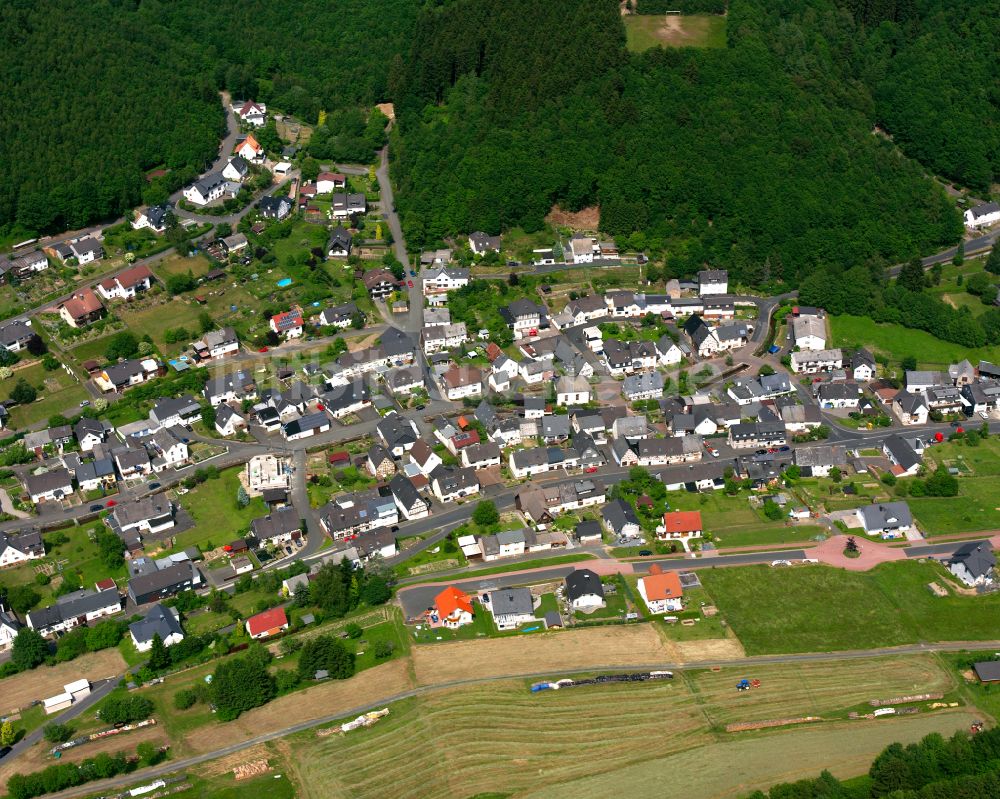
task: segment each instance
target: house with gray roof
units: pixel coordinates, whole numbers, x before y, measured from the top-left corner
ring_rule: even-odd
[[[488,592],[486,605],[492,614],[498,630],[507,630],[514,629],[520,625],[534,620],[534,602],[529,588],[505,588]]]
[[[994,582],[995,575],[996,557],[987,541],[965,543],[959,547],[948,562],[948,567],[952,574],[968,586],[972,587],[989,585]]]
[[[903,537],[913,528],[913,519],[909,508],[906,502],[891,502],[887,503],[875,503],[858,508],[856,512],[865,532],[870,535],[878,535],[885,539],[891,539]]]
[[[129,625],[129,630],[132,641],[137,651],[142,652],[148,651],[152,648],[154,637],[158,635],[166,648],[183,640],[184,634],[179,619],[179,611],[175,608],[168,608],[158,603],[151,607],[144,618]]]

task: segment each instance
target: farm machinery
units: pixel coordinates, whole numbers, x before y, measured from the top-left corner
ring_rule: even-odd
[[[744,678],[739,681],[736,686],[737,691],[748,691],[753,688],[757,688],[761,686],[761,681],[757,679],[748,679]]]

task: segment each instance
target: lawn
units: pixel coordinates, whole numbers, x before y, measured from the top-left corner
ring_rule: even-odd
[[[165,259],[154,266],[154,270],[160,278],[184,274],[190,271],[195,278],[201,277],[211,270],[213,264],[208,257],[203,255],[188,257],[181,257],[176,255]]]
[[[973,363],[983,360],[994,362],[1000,361],[1000,345],[971,349],[939,339],[928,333],[894,324],[879,324],[866,317],[842,315],[829,317],[832,336],[831,346],[850,348],[857,346],[866,346],[897,361],[910,356],[915,357],[922,368],[940,369],[966,358]]]
[[[996,477],[1000,472],[1000,439],[994,437],[983,441],[978,447],[970,447],[963,443],[948,443],[933,447],[928,452],[928,468],[933,469],[935,464],[959,468],[962,473],[958,478],[959,496],[949,498],[907,497],[912,512],[926,534],[933,535],[1000,529],[1000,495],[997,491]]]
[[[240,484],[238,476],[242,467],[234,467],[221,471],[218,479],[206,481],[182,496],[176,497],[176,501],[189,512],[195,522],[195,527],[175,535],[175,548],[179,550],[196,544],[204,549],[222,546],[237,537],[238,533],[247,528],[253,519],[267,514],[266,506],[260,497],[254,497],[246,508],[237,508],[236,499]]]
[[[18,405],[11,408],[10,428],[20,428],[27,427],[57,414],[72,415],[72,411],[79,409],[79,403],[88,397],[85,387],[62,368],[47,372],[40,363],[24,368],[15,370],[12,377],[0,384],[0,394],[5,398],[20,379],[24,379],[38,390],[37,400],[29,405]]]
[[[633,15],[623,17],[626,31],[627,49],[633,52],[640,52],[656,47],[681,47],[722,48],[726,47],[726,17],[719,15]]]
[[[948,597],[936,598],[926,587],[931,581],[950,586],[943,567],[931,562],[904,561],[884,564],[866,573],[848,572],[824,566],[801,566],[785,569],[760,566],[704,570],[700,573],[701,581],[749,655],[794,652],[834,651],[899,645],[919,641],[990,640],[996,637],[1000,595],[962,596],[951,592]]]
[[[258,777],[237,781],[231,771],[222,775],[214,775],[208,779],[188,776],[187,782],[191,785],[190,789],[177,793],[170,793],[171,799],[241,799],[245,797],[254,797],[254,799],[295,799],[297,794],[295,786],[289,778],[283,774],[272,772]],[[273,763],[275,759],[271,758],[269,762]]]
[[[826,535],[826,529],[817,525],[785,525],[780,523],[776,526],[742,529],[725,529],[717,536],[716,545],[721,549],[756,546],[761,545],[796,545],[814,541],[817,537]]]

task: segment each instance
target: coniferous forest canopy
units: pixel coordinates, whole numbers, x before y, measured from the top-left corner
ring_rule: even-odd
[[[928,176],[934,172],[984,195],[1000,173],[998,72],[1000,0],[732,0],[728,13],[728,49],[628,51],[616,0],[293,0],[278,4],[254,0],[79,0],[69,11],[49,0],[0,6],[5,49],[0,97],[0,159],[0,222],[42,232],[110,217],[178,186],[214,157],[223,122],[216,91],[258,99],[311,123],[325,109],[328,122],[314,134],[310,155],[347,160],[370,152],[376,139],[360,109],[390,99],[398,110],[392,163],[408,242],[418,246],[479,228],[494,233],[516,225],[535,231],[554,203],[573,210],[599,203],[602,229],[626,245],[665,255],[674,273],[690,272],[706,263],[728,268],[745,284],[798,283],[821,268],[824,275],[862,266],[878,281],[880,267],[955,242],[961,229],[958,213]],[[163,164],[172,170],[166,184],[147,186],[142,173]],[[689,10],[716,11],[718,3],[691,0]]]

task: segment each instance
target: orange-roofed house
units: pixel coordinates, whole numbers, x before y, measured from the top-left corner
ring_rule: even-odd
[[[257,141],[253,134],[249,134],[237,147],[235,151],[236,155],[240,156],[246,160],[255,163],[261,163],[265,158],[265,153],[263,148]]]
[[[702,521],[700,511],[675,511],[665,513],[663,519],[664,532],[656,535],[662,539],[676,539],[702,536]]]
[[[270,637],[278,634],[290,626],[284,608],[278,607],[263,612],[249,618],[246,623],[246,629],[252,639],[258,639]]]
[[[474,614],[471,600],[469,596],[453,586],[449,586],[436,596],[434,602],[434,611],[443,626],[453,629],[472,623]]]
[[[59,314],[66,323],[75,328],[81,328],[102,317],[105,312],[105,308],[91,288],[85,287],[78,291],[59,306]]]
[[[638,590],[650,613],[658,614],[683,610],[683,589],[678,575],[674,572],[664,572],[656,563],[650,567],[649,574],[638,581]]]

